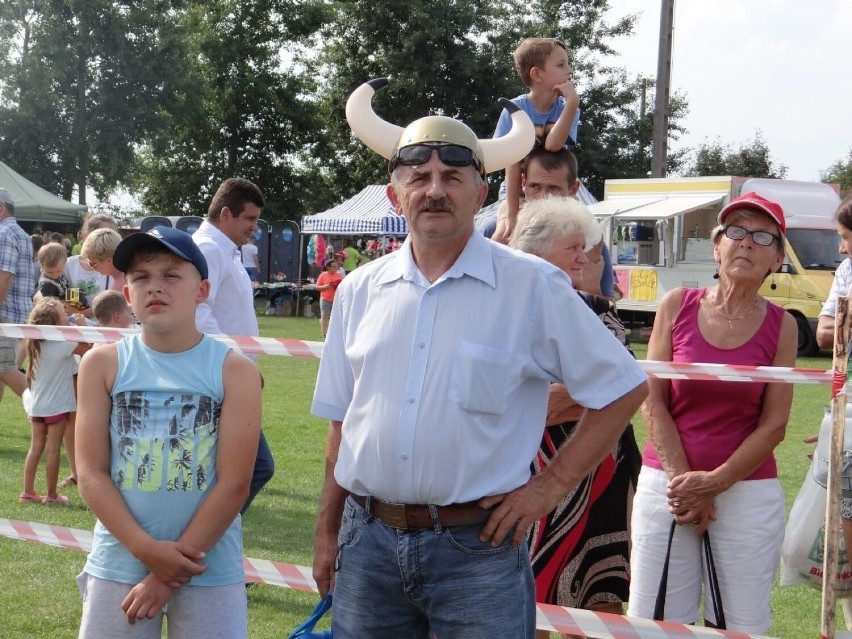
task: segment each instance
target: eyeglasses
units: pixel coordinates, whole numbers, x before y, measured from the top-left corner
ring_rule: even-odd
[[[482,166],[471,149],[455,144],[416,144],[400,148],[392,158],[389,167],[390,173],[399,165],[407,166],[423,164],[428,161],[433,151],[437,151],[439,159],[446,165],[456,167],[473,166],[482,173]]]
[[[724,226],[724,232],[727,238],[738,241],[744,240],[747,235],[751,235],[754,243],[761,246],[770,246],[776,239],[779,243],[783,240],[780,236],[766,231],[749,231],[742,227],[734,225]]]

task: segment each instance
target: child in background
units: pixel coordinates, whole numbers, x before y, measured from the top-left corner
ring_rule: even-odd
[[[245,594],[240,510],[247,498],[259,439],[261,411],[261,379],[251,360],[196,329],[196,307],[207,299],[210,289],[206,259],[188,234],[176,229],[159,227],[124,239],[112,255],[112,264],[126,275],[126,290],[131,307],[142,327],[141,333],[92,350],[82,361],[79,375],[80,419],[77,428],[79,487],[83,498],[97,517],[91,552],[78,582],[84,598],[79,638],[122,637],[131,636],[160,637],[164,614],[167,618],[170,637],[224,637],[238,639],[247,637],[247,603]]]
[[[31,403],[29,413],[32,434],[30,447],[24,465],[24,489],[19,498],[20,502],[37,502],[63,505],[68,503],[67,497],[58,495],[56,491],[57,487],[61,444],[69,414],[76,409],[72,380],[76,367],[74,355],[86,352],[89,348],[89,344],[26,338],[25,343],[29,361],[26,376],[31,393]],[[62,303],[54,297],[46,297],[37,302],[30,313],[27,323],[35,325],[70,325]],[[41,458],[46,452],[46,495],[40,498],[35,489],[35,476]]]
[[[340,272],[339,265],[336,260],[330,260],[325,264],[323,272],[319,274],[316,284],[316,288],[320,293],[320,321],[322,338],[325,338],[327,331],[336,290],[343,278]]]
[[[44,240],[42,234],[31,234],[30,237],[33,249],[34,273],[35,278],[33,283],[34,291],[37,289],[39,280],[41,276],[40,265],[38,258],[38,252],[44,245]]]
[[[134,323],[132,312],[130,307],[122,293],[114,290],[107,290],[99,292],[92,301],[92,307],[93,315],[99,326],[103,327],[118,328],[128,328]]]
[[[67,251],[61,243],[51,242],[42,246],[38,251],[37,258],[39,262],[41,273],[37,284],[36,299],[51,297],[61,300],[65,306],[66,313],[73,313],[77,309],[65,304],[66,291],[70,286],[70,282],[64,272],[67,259]]]
[[[69,315],[77,313],[82,307],[88,307],[85,296],[81,291],[75,306],[65,301],[67,290],[70,286],[70,281],[65,273],[65,269],[68,258],[66,248],[60,243],[52,241],[41,247],[37,255],[41,271],[34,300],[54,298],[62,301],[64,312]],[[66,488],[76,485],[76,472],[74,443],[75,413],[73,408],[69,411],[64,425],[66,456],[70,470],[70,476],[58,483],[58,488]],[[79,317],[75,317],[75,323],[85,325],[85,320],[80,321]],[[76,383],[72,378],[72,387],[76,398]],[[76,363],[71,377],[76,377]]]
[[[535,127],[537,143],[552,153],[567,145],[572,146],[576,143],[580,115],[579,98],[572,82],[573,71],[569,63],[567,48],[561,41],[551,38],[526,38],[516,49],[513,56],[515,67],[524,85],[530,89],[529,93],[516,97],[512,101],[528,114]],[[505,221],[499,222],[492,239],[505,244],[514,228],[520,206],[522,163],[516,163],[506,168],[505,195],[509,207]],[[498,138],[506,134],[512,128],[510,115],[504,108],[499,120],[493,137]]]

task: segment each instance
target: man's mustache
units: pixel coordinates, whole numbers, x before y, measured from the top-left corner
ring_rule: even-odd
[[[429,199],[424,201],[419,208],[419,212],[442,211],[446,211],[454,214],[454,208],[447,198],[441,198],[439,199]]]

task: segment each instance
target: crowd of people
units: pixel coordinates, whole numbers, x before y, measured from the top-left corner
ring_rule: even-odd
[[[332,592],[334,637],[535,637],[536,601],[653,619],[663,596],[667,621],[721,625],[708,582],[718,580],[727,629],[760,634],[770,627],[769,595],[784,533],[785,504],[772,451],[783,439],[792,400],[790,385],[648,379],[636,361],[613,301],[618,297],[600,226],[574,197],[579,186],[577,161],[571,151],[580,115],[566,45],[537,37],[519,45],[514,62],[529,93],[506,103],[493,139],[481,140],[460,120],[430,115],[399,128],[373,113],[371,99],[384,80],[356,88],[346,109],[355,136],[389,161],[388,199],[408,223],[409,235],[399,249],[371,262],[351,243],[327,258],[318,280],[324,348],[310,412],[328,421],[325,471],[316,523],[312,572],[323,598]],[[233,177],[221,183],[196,234],[163,227],[122,238],[109,216],[90,216],[81,229],[79,257],[61,242],[32,240],[16,225],[11,195],[0,188],[0,323],[127,325],[137,321],[140,331],[115,343],[97,346],[39,339],[0,339],[0,381],[21,396],[28,389],[32,442],[26,457],[21,502],[67,504],[57,488],[75,486],[97,519],[92,550],[77,581],[84,596],[80,636],[160,636],[164,615],[174,636],[246,637],[247,621],[240,517],[274,473],[274,460],[261,428],[262,379],[254,362],[209,335],[259,335],[252,289],[258,267],[255,235],[265,196],[248,180]],[[748,192],[722,207],[712,236],[717,284],[669,291],[659,304],[647,355],[653,360],[792,367],[797,348],[796,320],[757,291],[784,260],[785,215],[780,205]],[[491,239],[474,230],[474,217],[487,197],[486,174],[504,169],[507,177],[500,214]],[[826,346],[837,297],[845,295],[852,277],[848,259],[838,271],[817,337]],[[842,253],[851,253],[852,200],[847,199],[836,213]],[[640,453],[630,421],[641,408],[649,436]],[[71,475],[59,483],[60,447],[64,437]],[[36,491],[37,466],[45,457],[45,495]],[[712,543],[714,570],[701,558]],[[661,565],[670,566],[661,596]]]

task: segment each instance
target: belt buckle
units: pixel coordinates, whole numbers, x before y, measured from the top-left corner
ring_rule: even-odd
[[[406,508],[404,504],[394,504],[381,519],[387,526],[397,529],[408,529],[406,512]]]

